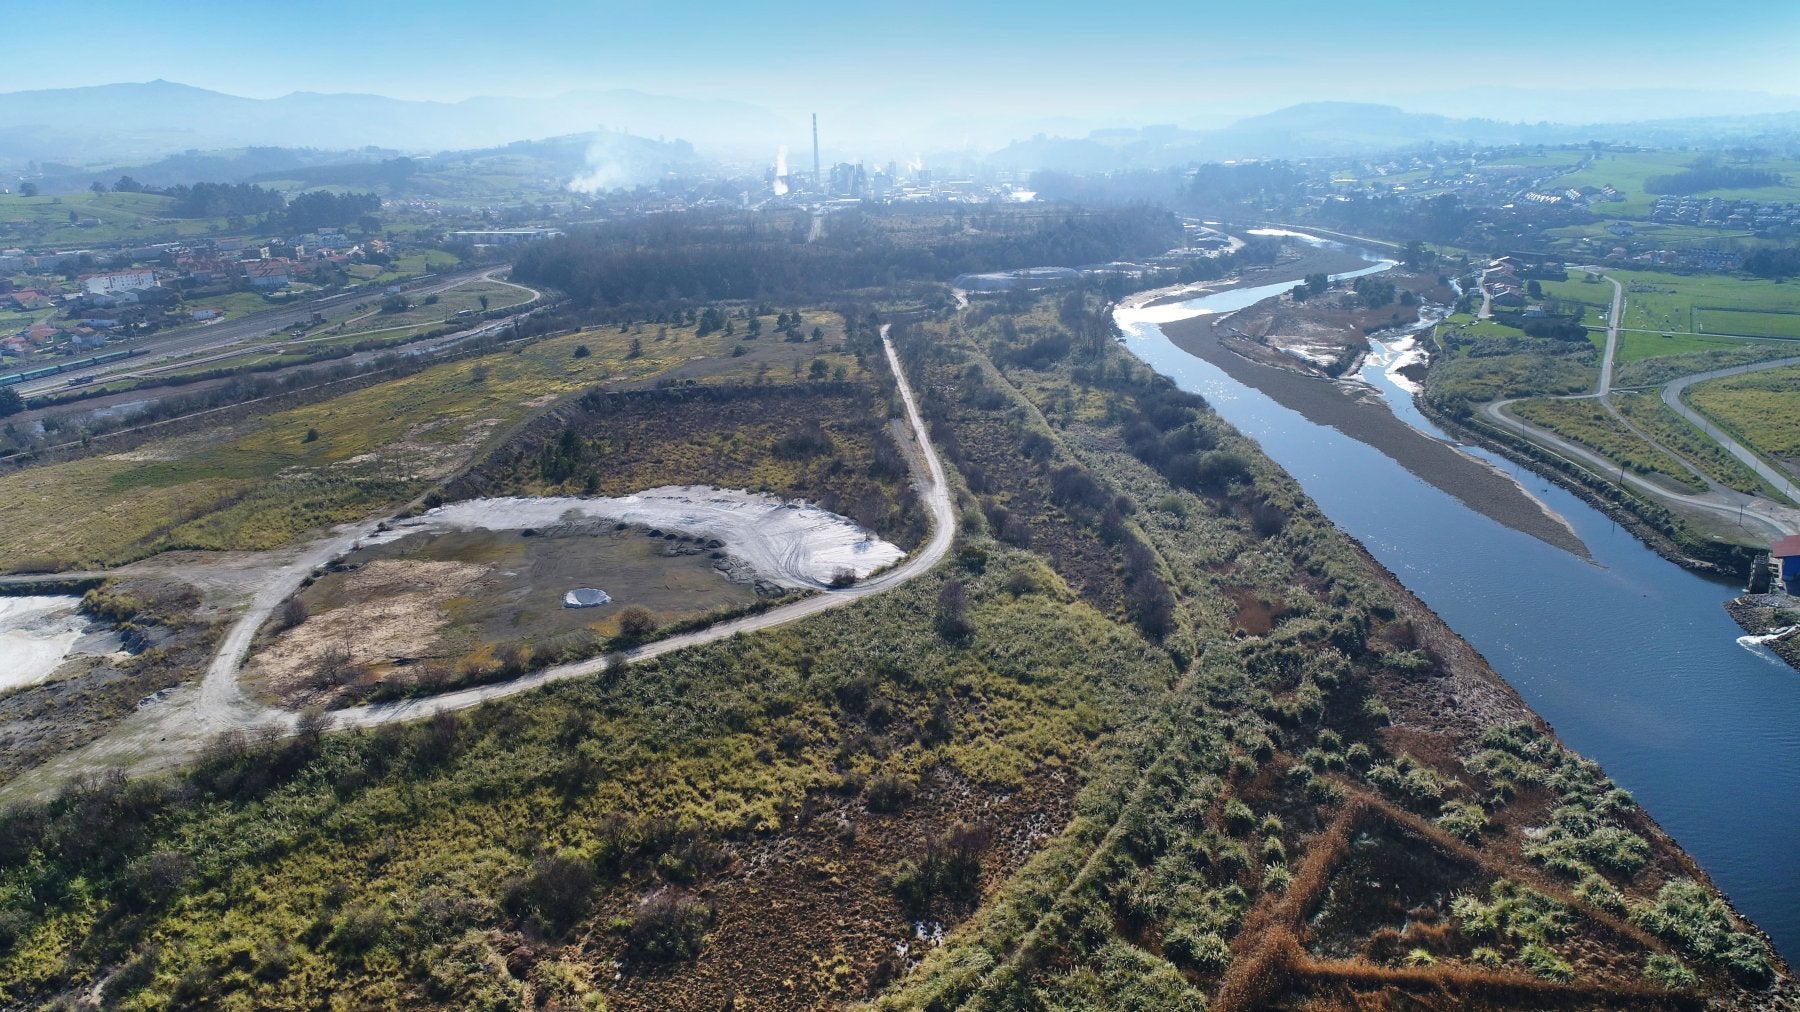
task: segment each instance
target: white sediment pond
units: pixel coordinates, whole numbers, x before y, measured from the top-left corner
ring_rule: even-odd
[[[59,667],[89,625],[89,620],[78,612],[79,597],[49,596],[0,597],[0,692],[41,682]]]
[[[512,497],[472,500],[444,505],[409,520],[395,522],[391,531],[365,539],[364,544],[385,542],[412,534],[464,530],[518,530],[551,526],[567,520],[600,520],[632,524],[723,543],[723,551],[750,566],[762,579],[794,589],[825,587],[843,569],[860,578],[902,559],[904,552],[848,519],[812,505],[763,494],[701,486],[666,486],[624,497]]]

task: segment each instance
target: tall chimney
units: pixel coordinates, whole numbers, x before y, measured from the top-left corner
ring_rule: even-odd
[[[815,190],[822,193],[818,130],[817,114],[812,115],[812,126],[814,157],[814,182]]]

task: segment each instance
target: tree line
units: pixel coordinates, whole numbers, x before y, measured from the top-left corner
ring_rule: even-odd
[[[1180,242],[1180,229],[1171,214],[1143,207],[1097,211],[1072,208],[1062,213],[994,214],[998,221],[981,230],[923,228],[909,214],[879,215],[844,212],[832,215],[821,238],[808,242],[805,216],[738,214],[666,216],[581,231],[525,249],[515,265],[516,278],[563,291],[579,306],[619,308],[697,301],[819,298],[855,289],[882,288],[919,281],[941,282],[958,274],[1042,266],[1067,266],[1163,252]]]
[[[181,184],[159,189],[145,187],[125,175],[113,188],[118,192],[146,192],[174,198],[167,212],[174,217],[195,218],[267,216],[268,225],[281,225],[298,232],[312,231],[320,227],[345,226],[380,210],[380,197],[373,193],[334,193],[322,190],[303,193],[289,201],[279,192],[248,183],[209,183]]]

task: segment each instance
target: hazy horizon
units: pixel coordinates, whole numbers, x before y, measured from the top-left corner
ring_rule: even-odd
[[[162,79],[242,97],[273,98],[301,91],[444,102],[491,96],[540,98],[620,88],[679,98],[747,102],[797,125],[815,111],[847,142],[990,121],[1077,135],[1095,127],[1159,124],[1206,128],[1301,102],[1328,100],[1390,104],[1415,112],[1529,122],[1591,123],[1800,109],[1800,69],[1785,51],[1800,34],[1800,10],[1724,0],[1700,14],[1667,2],[1559,4],[1528,0],[1499,13],[1443,8],[1426,17],[1391,17],[1322,2],[1259,4],[1216,13],[1163,1],[1103,12],[1086,7],[925,2],[871,12],[834,7],[773,13],[752,7],[597,4],[558,0],[510,4],[499,18],[481,4],[404,1],[375,6],[325,0],[274,24],[265,9],[204,0],[176,8],[101,2],[97,28],[83,31],[81,60],[16,62],[0,73],[0,93]]]

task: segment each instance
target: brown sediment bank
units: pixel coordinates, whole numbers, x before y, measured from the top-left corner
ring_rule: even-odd
[[[1493,467],[1405,424],[1384,405],[1357,398],[1336,382],[1253,361],[1227,348],[1214,328],[1218,317],[1206,316],[1161,325],[1161,329],[1178,347],[1216,366],[1236,380],[1254,388],[1316,423],[1330,426],[1388,456],[1417,477],[1455,497],[1470,508],[1507,527],[1529,535],[1584,559],[1592,559],[1588,550],[1568,522],[1528,495],[1515,481]]]

